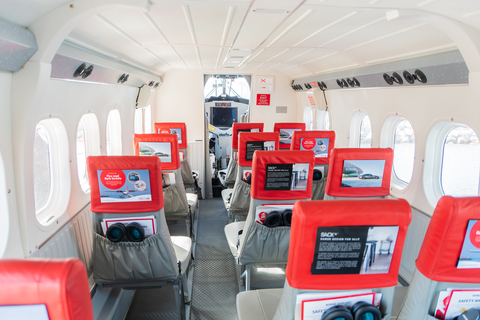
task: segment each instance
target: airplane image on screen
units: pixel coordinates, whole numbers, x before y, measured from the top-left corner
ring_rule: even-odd
[[[109,191],[105,191],[108,192],[123,193],[123,195],[118,196],[121,198],[129,198],[134,197],[129,193],[134,192],[136,192],[136,190],[129,190],[128,186],[127,189],[128,190],[123,190]]]

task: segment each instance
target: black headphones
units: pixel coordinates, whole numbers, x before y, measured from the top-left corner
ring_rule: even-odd
[[[116,223],[108,227],[106,234],[108,240],[112,242],[118,242],[122,241],[127,236],[128,241],[135,242],[140,242],[145,239],[145,235],[144,228],[140,224],[136,222],[132,222],[126,226],[122,223]]]
[[[119,242],[123,240],[125,238],[126,234],[126,229],[123,223],[116,223],[108,227],[106,234],[107,239],[111,241],[112,242]]]
[[[323,175],[322,176],[322,172],[318,169],[314,169],[313,174],[313,180],[321,180]]]
[[[275,211],[272,211],[267,215],[263,224],[268,227],[270,228],[274,228],[275,227],[280,226],[283,220],[282,214],[278,211],[274,210]]]
[[[276,210],[272,211],[267,215],[263,224],[264,225],[270,228],[273,228],[279,226],[291,226],[292,213],[292,209],[287,209],[282,212]]]
[[[344,318],[346,320],[361,320],[365,319],[372,320],[381,320],[382,318],[380,310],[371,304],[363,301],[359,301],[352,306],[351,310],[344,306],[338,305],[330,308],[322,315],[321,320],[334,320],[340,318],[340,319]]]

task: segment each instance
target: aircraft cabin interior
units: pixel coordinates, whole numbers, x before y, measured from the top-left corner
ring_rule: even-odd
[[[480,320],[480,0],[0,0],[0,251],[0,320],[121,320],[156,319],[199,320]]]

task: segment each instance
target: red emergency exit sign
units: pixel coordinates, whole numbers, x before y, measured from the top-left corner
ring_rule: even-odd
[[[269,106],[270,104],[270,94],[257,94],[257,103],[255,104],[260,105]]]

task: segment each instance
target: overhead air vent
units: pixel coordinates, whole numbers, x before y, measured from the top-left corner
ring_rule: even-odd
[[[426,76],[421,70],[417,69],[414,73],[414,77],[421,83],[427,83],[427,78]]]
[[[386,72],[385,74],[384,72],[383,77],[385,81],[388,85],[393,85],[393,81],[391,77]]]
[[[404,79],[409,83],[412,84],[416,81],[415,80],[411,74],[407,71],[404,71],[403,74]]]
[[[398,84],[402,85],[403,84],[403,80],[400,75],[396,72],[394,72],[391,77],[393,81],[397,83]]]
[[[327,84],[326,86],[325,82],[321,81],[322,82],[317,82],[318,87],[323,91],[325,91],[327,88]]]

